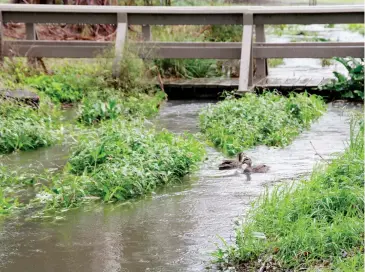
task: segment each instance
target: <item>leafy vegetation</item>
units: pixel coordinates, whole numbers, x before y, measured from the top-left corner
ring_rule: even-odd
[[[128,96],[123,98],[112,96],[105,99],[105,102],[97,98],[92,98],[88,97],[83,99],[79,105],[78,120],[82,123],[89,125],[111,119],[116,119],[122,116],[127,119],[139,116],[149,117],[157,113],[160,104],[166,96],[163,92],[158,92],[153,96],[145,94],[136,94],[132,96]]]
[[[330,82],[330,83],[320,87],[321,90],[329,90],[334,98],[344,98],[358,100],[364,100],[364,59],[359,60],[352,58],[333,58],[342,64],[348,70],[349,77],[338,72],[333,72],[336,78]]]
[[[57,133],[51,130],[51,128],[55,128],[52,118],[48,115],[43,115],[30,107],[29,107],[5,100],[0,102],[0,153],[9,153],[18,150],[29,150],[44,146],[49,146],[57,140]]]
[[[142,121],[127,122],[120,120],[109,122],[104,122],[101,127],[86,131],[79,139],[64,172],[56,175],[51,175],[46,178],[49,182],[38,195],[37,201],[48,203],[48,209],[68,208],[74,207],[85,201],[97,199],[107,202],[122,201],[133,197],[137,197],[152,191],[158,186],[178,181],[195,168],[204,155],[204,147],[191,136],[176,136],[166,131],[157,132],[152,129],[146,129]]]
[[[365,35],[365,29],[363,24],[349,24],[347,28],[351,31],[353,32],[357,32],[363,35]]]
[[[293,186],[283,185],[275,188],[272,192],[268,192],[259,199],[249,214],[244,223],[237,227],[235,243],[219,249],[214,253],[215,261],[225,266],[234,266],[243,268],[247,271],[255,270],[261,267],[269,267],[279,269],[280,271],[293,270],[322,271],[364,271],[364,265],[363,253],[364,247],[364,202],[363,197],[364,175],[364,126],[363,119],[353,122],[350,142],[344,154],[339,156],[326,166],[322,164],[315,169],[309,181],[303,181]]]
[[[273,93],[267,92],[259,96],[255,94],[248,94],[239,99],[231,99],[220,102],[203,110],[200,115],[200,127],[202,131],[213,144],[221,149],[229,155],[234,155],[246,148],[260,144],[264,144],[270,146],[283,146],[287,145],[304,129],[309,127],[312,121],[320,117],[325,109],[325,105],[321,98],[306,93],[302,94],[290,94],[289,98]]]

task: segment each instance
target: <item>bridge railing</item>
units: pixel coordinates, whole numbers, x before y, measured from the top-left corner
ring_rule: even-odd
[[[16,56],[31,57],[72,58],[91,58],[108,48],[115,47],[113,73],[116,77],[120,73],[118,64],[122,57],[124,45],[127,38],[128,24],[135,25],[142,25],[143,42],[134,42],[133,47],[139,48],[140,55],[145,58],[199,58],[222,59],[240,59],[240,69],[239,90],[244,91],[249,90],[255,82],[267,77],[267,58],[328,58],[336,56],[341,57],[364,57],[364,42],[345,42],[265,43],[265,25],[290,24],[341,24],[364,23],[364,6],[333,6],[289,7],[236,7],[140,7],[102,6],[22,5],[2,4],[0,8],[0,59],[5,56],[13,56],[16,49]],[[242,43],[202,42],[156,42],[152,41],[150,25],[243,25]],[[34,24],[112,24],[117,25],[115,42],[83,41],[59,41],[37,40]],[[26,23],[26,40],[4,40],[2,28],[3,23]],[[256,59],[256,72],[254,78],[253,71],[253,59]]]

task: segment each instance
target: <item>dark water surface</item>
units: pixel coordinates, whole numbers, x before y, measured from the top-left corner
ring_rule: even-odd
[[[58,272],[67,271],[202,271],[209,260],[209,252],[215,249],[214,242],[218,241],[216,234],[228,240],[233,233],[233,221],[249,208],[250,202],[262,193],[266,186],[282,180],[292,179],[309,172],[319,159],[310,142],[323,157],[328,157],[331,153],[342,151],[349,136],[348,111],[340,107],[336,108],[330,105],[327,113],[314,124],[310,130],[303,133],[289,147],[282,149],[259,147],[246,151],[256,163],[263,162],[271,165],[271,171],[266,174],[253,174],[250,181],[233,171],[217,171],[217,165],[224,156],[212,148],[207,148],[209,159],[205,161],[200,170],[186,179],[186,183],[164,189],[157,193],[144,199],[116,205],[97,205],[64,213],[65,219],[55,222],[27,222],[21,219],[8,219],[1,221],[0,244],[0,271]],[[210,103],[199,101],[173,101],[166,104],[156,121],[157,126],[166,128],[174,132],[192,131],[197,132],[197,114],[200,109]],[[39,160],[43,151],[35,156],[34,160]],[[42,160],[53,161],[46,156]]]

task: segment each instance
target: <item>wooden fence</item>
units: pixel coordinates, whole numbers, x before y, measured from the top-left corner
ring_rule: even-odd
[[[241,59],[240,66],[239,91],[249,90],[257,80],[261,80],[267,76],[267,58],[328,58],[336,56],[341,57],[364,57],[364,42],[280,43],[265,43],[264,25],[291,24],[341,24],[364,23],[364,6],[341,6],[281,7],[242,7],[238,6],[206,7],[138,7],[104,6],[36,5],[22,5],[2,4],[0,8],[0,57],[13,55],[16,49],[17,56],[61,58],[91,58],[108,48],[115,46],[113,73],[116,77],[120,73],[118,64],[122,57],[127,35],[128,25],[142,25],[142,30],[144,41],[133,44],[144,58],[199,58],[222,59]],[[201,42],[152,42],[150,25],[243,25],[243,38],[241,43]],[[58,41],[36,40],[34,24],[117,24],[116,42],[78,41]],[[26,40],[5,40],[2,34],[2,27],[3,23],[26,23]],[[253,76],[253,58],[257,59],[255,78]]]

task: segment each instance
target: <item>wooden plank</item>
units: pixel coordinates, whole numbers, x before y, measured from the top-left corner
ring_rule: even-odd
[[[239,91],[248,91],[250,84],[252,85],[252,71],[252,41],[253,27],[252,22],[253,24],[253,18],[252,14],[244,14],[244,18],[243,23],[244,24],[243,31],[242,40],[243,38],[242,45],[241,57],[240,66],[239,87]]]
[[[233,6],[187,6],[179,7],[143,6],[96,6],[74,5],[69,6],[61,5],[28,5],[6,4],[1,4],[0,7],[1,11],[14,12],[38,12],[47,13],[51,10],[56,13],[93,13],[104,14],[117,13],[140,14],[241,14],[249,12],[255,14],[276,14],[280,13],[287,14],[296,14],[300,13],[309,14],[332,14],[343,13],[364,12],[364,5],[347,5],[325,6],[317,6],[313,7],[303,6]]]
[[[2,12],[0,9],[0,65],[2,64],[4,55],[3,53],[4,49],[4,45],[3,28],[3,19]]]
[[[309,87],[315,87],[319,86],[319,85],[323,80],[325,78],[321,77],[316,77],[314,78],[313,78],[308,82],[306,86]]]
[[[300,77],[300,78],[296,84],[297,87],[306,87],[307,85],[311,80],[311,78],[309,77]]]
[[[283,83],[282,81],[281,87],[294,87],[295,85],[299,80],[299,78],[290,78],[286,79]]]
[[[125,13],[118,13],[117,20],[118,21],[116,33],[115,51],[113,63],[112,67],[113,73],[113,77],[117,78],[118,77],[120,76],[121,70],[120,71],[121,62],[123,58],[123,52],[128,29],[128,23],[127,14]]]
[[[277,25],[278,24],[345,24],[364,23],[364,15],[361,11],[359,12],[356,11],[351,13],[344,13],[332,14],[330,13],[326,14],[304,13],[298,12],[293,14],[287,13],[278,12],[277,14],[254,14],[254,22],[256,25],[263,24]]]
[[[24,56],[33,57],[62,58],[93,58],[100,54],[105,50],[110,48],[115,44],[111,42],[85,42],[87,41],[79,42],[72,42],[68,41],[66,42],[36,41],[32,42],[28,41],[4,41],[4,45],[3,50],[5,56],[13,56],[26,57]]]
[[[253,50],[254,57],[259,58],[315,58],[329,58],[337,56],[338,57],[345,57],[350,56],[360,58],[364,58],[364,45],[358,46],[322,46],[318,47],[314,46],[301,46],[303,47],[295,46],[288,46],[278,47],[276,46],[272,47],[268,46],[258,48],[257,46]]]
[[[321,23],[325,24],[330,23],[363,23],[364,9],[363,5],[326,7],[317,6],[309,7],[239,7],[235,6],[213,7],[125,7],[106,6],[56,5],[23,5],[1,4],[0,8],[4,16],[4,22],[43,23],[66,23],[107,24],[115,24],[118,13],[128,14],[128,21],[132,24],[165,25],[178,24],[197,25],[220,24],[242,24],[242,13],[254,13],[254,24],[310,24]]]
[[[266,77],[268,74],[267,59],[263,58],[257,58],[256,61],[256,72],[255,76],[256,80],[259,80]],[[260,42],[265,43],[265,32],[264,25],[256,25],[255,31],[256,33],[256,42]]]

